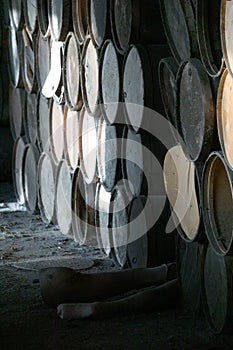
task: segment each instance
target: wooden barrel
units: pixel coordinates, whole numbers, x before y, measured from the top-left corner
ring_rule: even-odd
[[[53,99],[51,99],[50,104],[50,108],[49,117],[50,121],[49,130],[49,134],[51,150],[51,154],[56,165],[60,162],[63,156],[64,146],[63,134],[64,120],[63,106],[57,104]]]
[[[71,172],[73,172],[79,164],[79,113],[76,111],[72,111],[66,106],[64,110],[64,155]]]
[[[221,2],[217,0],[210,3],[208,0],[198,0],[196,9],[197,23],[197,30],[198,42],[201,58],[204,66],[208,74],[213,77],[217,77],[221,74],[224,64],[222,49],[221,41],[220,24]]]
[[[122,177],[120,157],[121,153],[122,127],[119,125],[108,125],[104,119],[100,118],[98,126],[98,134],[97,157],[98,173],[100,180],[101,184],[104,186],[105,190],[111,192],[113,188],[116,184]]]
[[[69,171],[69,168],[65,160],[61,160],[58,165],[57,169],[55,185],[55,203],[56,213],[58,225],[61,231],[64,235],[68,235],[73,236],[72,229],[72,211],[71,207],[72,201],[72,180],[71,175]]]
[[[36,76],[37,70],[37,66],[36,45],[36,35],[32,35],[25,29],[23,29],[22,34],[23,38],[22,51],[22,76],[24,84],[24,86],[27,92],[32,93],[33,93],[37,92],[37,88],[38,88]]]
[[[202,284],[203,306],[206,318],[211,329],[215,334],[224,333],[232,333],[232,317],[233,313],[232,304],[233,293],[232,286],[232,275],[233,257],[223,257],[216,253],[213,248],[209,245],[205,256],[203,260],[203,277]]]
[[[140,45],[132,45],[125,59],[123,78],[123,89],[125,106],[125,116],[128,123],[137,133],[140,128],[144,117],[146,113],[146,109],[143,107],[147,107],[163,114],[163,109],[159,85],[158,66],[161,59],[168,56],[170,52],[167,45],[158,45],[145,47]]]
[[[13,146],[13,142],[11,132],[8,128],[4,127],[0,127],[0,165],[1,169],[0,176],[0,182],[12,182],[12,160]]]
[[[70,31],[66,39],[64,51],[63,72],[63,77],[64,93],[67,105],[72,110],[80,110],[83,104],[82,99],[81,87],[80,76],[80,52],[79,45],[76,39],[74,34]]]
[[[23,1],[21,0],[9,0],[8,3],[9,17],[10,23],[10,27],[14,30],[18,31],[23,29],[24,23],[23,3]],[[4,2],[4,7],[5,5],[5,0]]]
[[[49,73],[50,69],[50,42],[49,38],[44,38],[41,33],[40,31],[37,36],[36,45],[37,66],[37,73],[36,71],[38,86],[39,90],[43,90],[42,89]]]
[[[96,116],[99,114],[99,54],[92,41],[90,36],[87,36],[84,45],[82,53],[81,66],[82,64],[81,71],[81,78],[82,90],[83,100],[85,107],[89,114]]]
[[[198,160],[203,161],[206,159],[211,150],[216,149],[218,146],[216,130],[215,105],[210,83],[209,78],[202,65],[198,59],[193,59],[181,65],[178,74],[178,109],[177,122],[180,126],[179,131],[183,139],[186,146],[184,150],[188,158],[194,161]]]
[[[104,187],[101,183],[97,183],[96,189],[95,202],[95,219],[96,235],[98,246],[98,247],[102,253],[106,256],[110,256],[111,251],[110,230],[110,211],[111,193],[106,191]]]
[[[49,153],[43,152],[40,157],[38,164],[38,204],[40,211],[41,217],[44,223],[48,224],[52,222],[52,223],[57,224],[56,218],[55,205],[55,167],[53,163],[52,159]]]
[[[97,175],[97,135],[95,119],[91,116],[90,116],[83,106],[80,114],[79,125],[79,147],[80,165],[84,177],[86,182],[89,183],[95,182],[98,180]]]
[[[203,227],[201,212],[199,208],[201,205],[201,181],[200,183],[202,168],[200,163],[200,171],[197,164],[195,167],[195,163],[187,159],[180,145],[179,145],[172,148],[168,151],[164,161],[164,178],[166,191],[171,207],[173,211],[172,218],[177,229],[182,238],[188,241],[202,240],[204,230]]]
[[[104,44],[100,56],[99,74],[100,84],[100,95],[101,111],[107,123],[111,124],[123,122],[122,113],[119,102],[122,102],[122,83],[121,78],[122,60],[117,53],[112,41],[108,40]]]
[[[186,242],[179,237],[177,241],[177,270],[179,282],[182,293],[183,301],[185,309],[186,309],[195,315],[199,315],[201,313],[202,305],[202,263],[203,255],[205,251],[205,246],[197,242]]]
[[[192,57],[198,57],[198,47],[196,30],[196,26],[195,15],[191,0],[183,0],[179,1],[175,0],[160,0],[160,6],[163,23],[167,40],[174,57],[178,63],[188,60]]]
[[[232,1],[224,0],[221,3],[221,18],[220,22],[221,28],[221,40],[224,59],[229,72],[233,77],[233,54],[232,56],[233,45],[231,39],[233,31],[233,25],[231,20],[233,12],[233,5]]]
[[[27,93],[26,96],[26,100],[24,112],[24,129],[27,141],[35,145],[37,140],[38,129],[37,110],[37,95],[35,94],[31,94]]]
[[[173,126],[177,128],[176,114],[177,96],[177,87],[176,78],[178,70],[178,65],[173,57],[169,57],[161,60],[159,64],[159,80],[161,95],[166,116]]]
[[[96,185],[92,183],[93,184],[87,184],[85,180],[81,170],[77,168],[73,176],[72,187],[72,224],[74,236],[75,240],[80,244],[84,244],[92,246],[96,246],[95,216],[95,199]]]
[[[14,144],[12,159],[12,173],[15,196],[19,204],[24,205],[25,203],[25,195],[23,185],[23,170],[22,166],[23,162],[23,158],[25,149],[25,142],[23,138],[19,137],[20,138],[17,138]]]
[[[23,186],[25,202],[25,205],[27,209],[30,213],[34,213],[37,208],[37,167],[39,158],[39,154],[38,150],[36,146],[32,144],[27,144],[24,149],[22,169],[23,175]]]
[[[21,68],[22,66],[22,33],[20,32],[16,32],[15,30],[9,29],[8,32],[8,61],[9,75],[12,85],[16,88],[20,88],[24,87],[22,76]]]
[[[65,41],[66,35],[68,34],[69,28],[71,21],[71,1],[69,0],[50,0],[49,3],[49,20],[52,39],[56,41]]]
[[[110,240],[112,249],[111,250],[112,256],[114,260],[119,266],[124,267],[127,261],[127,254],[128,232],[129,227],[128,210],[129,204],[132,197],[129,198],[125,190],[124,184],[117,184],[113,190],[111,196],[110,210],[112,218],[111,219],[111,225]]]
[[[64,101],[64,94],[63,90],[64,90],[62,81],[62,77],[63,55],[63,43],[59,41],[57,42],[55,41],[51,41],[50,67],[50,69],[44,84],[42,88],[42,93],[46,98],[50,98],[53,97],[59,103],[63,103]]]
[[[126,126],[123,131],[121,155],[122,169],[123,177],[126,181],[125,182],[126,189],[129,196],[148,195],[165,194],[162,166],[161,166],[166,149],[159,141],[154,139],[150,134],[143,131],[137,134],[136,134]]]
[[[232,233],[233,217],[232,183],[233,179],[233,173],[227,165],[222,152],[213,152],[209,157],[205,165],[203,179],[203,210],[206,233],[211,244],[217,253],[221,255],[232,255],[233,251],[233,237]]]
[[[107,0],[97,1],[93,0],[89,0],[87,3],[88,24],[88,28],[94,45],[99,48],[101,47],[105,39],[110,36],[109,7],[109,1]]]
[[[28,1],[23,1],[23,8],[24,18],[27,29],[31,34],[35,33],[38,29],[38,19],[37,21],[38,13],[38,0],[26,0]]]
[[[226,69],[222,75],[218,91],[217,104],[217,117],[218,133],[221,145],[222,150],[229,166],[233,169],[233,163],[232,140],[232,133],[231,133],[233,125],[233,119],[231,116],[232,111],[231,107],[233,107],[232,101],[233,95],[233,79],[227,69]]]
[[[41,34],[45,39],[50,36],[49,16],[49,4],[51,0],[39,0],[37,1],[38,19],[38,23]]]
[[[152,196],[146,197],[144,196],[134,197],[130,204],[128,214],[129,218],[128,233],[127,256],[128,265],[133,268],[151,267],[175,261],[175,232],[167,233],[166,228],[170,213],[169,207],[166,196]]]
[[[137,44],[142,43],[146,45],[151,44],[162,44],[166,42],[166,40],[160,14],[159,7],[157,1],[151,0],[145,2],[141,0],[132,1],[124,0],[111,0],[110,4],[110,8],[111,30],[115,46],[120,53],[125,53],[128,49],[130,44]]]
[[[38,145],[41,152],[46,151],[44,152],[48,152],[50,148],[50,100],[45,98],[42,94],[38,93],[37,108],[37,112],[38,118],[37,116],[38,122]]]
[[[0,69],[0,125],[3,126],[9,126],[9,85],[10,85],[8,73],[7,65],[3,63],[2,62]]]
[[[23,118],[25,105],[25,93],[23,89],[19,89],[15,88],[11,85],[9,87],[9,114],[10,126],[12,134],[13,139],[15,140],[20,136],[24,134],[23,122]]]
[[[87,14],[88,10],[87,6],[88,2],[87,0],[72,0],[72,14],[73,26],[75,34],[79,44],[82,45],[85,39],[86,35],[88,31],[88,23]]]

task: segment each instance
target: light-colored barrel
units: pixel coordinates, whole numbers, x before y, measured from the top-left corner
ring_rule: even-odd
[[[50,44],[50,39],[48,38],[44,38],[41,33],[40,31],[37,36],[36,43],[37,66],[37,77],[38,87],[41,91],[43,87],[49,73],[50,69],[50,59],[51,61],[50,52],[51,47]]]
[[[69,171],[69,168],[65,160],[61,160],[58,165],[57,170],[56,176],[55,195],[55,203],[56,213],[58,225],[61,231],[64,235],[68,235],[73,236],[72,229],[72,210],[71,206],[72,202],[72,180],[71,175]]]
[[[97,135],[95,119],[91,116],[90,116],[83,106],[80,114],[79,125],[79,145],[80,165],[84,177],[86,182],[89,183],[95,182],[98,180],[97,173]]]
[[[49,119],[50,119],[49,134],[51,150],[51,153],[55,164],[58,164],[61,160],[63,156],[64,146],[63,134],[64,120],[63,106],[57,104],[52,98],[50,102],[50,106]]]
[[[76,111],[72,111],[66,106],[64,110],[64,152],[65,158],[70,169],[70,171],[74,171],[78,165],[79,163],[79,113]]]
[[[221,40],[224,59],[229,72],[233,77],[233,46],[231,38],[232,37],[233,29],[233,24],[231,20],[233,15],[233,5],[232,1],[224,0],[222,1],[221,2],[221,14],[220,12],[221,18],[220,22],[221,28]]]
[[[55,200],[55,167],[53,163],[52,159],[49,153],[43,153],[41,154],[38,165],[38,204],[42,220],[47,224],[52,223],[56,224]]]

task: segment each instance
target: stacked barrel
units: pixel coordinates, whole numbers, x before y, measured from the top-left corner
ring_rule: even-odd
[[[38,210],[45,224],[57,224],[63,233],[72,237],[81,244],[97,245],[105,255],[111,255],[120,266],[139,267],[158,265],[175,259],[174,233],[164,234],[170,213],[162,175],[151,162],[155,157],[161,169],[166,149],[149,131],[151,126],[157,127],[147,119],[147,130],[142,130],[146,114],[143,108],[163,112],[163,108],[159,88],[158,63],[170,53],[162,25],[158,1],[147,0],[146,4],[141,0],[128,1],[88,0],[11,0],[4,1],[3,8],[5,14],[8,39],[8,65],[11,83],[9,91],[10,119],[12,134],[15,142],[13,154],[13,180],[18,201],[32,213]]]
[[[232,32],[233,1],[211,1],[203,0],[191,1],[173,0],[161,0],[160,5],[165,31],[173,56],[160,61],[160,85],[167,117],[174,129],[177,145],[169,150],[165,158],[164,167],[165,185],[170,204],[173,210],[173,218],[179,233],[177,252],[177,261],[180,281],[186,306],[194,312],[204,311],[211,329],[217,333],[228,331],[232,332],[233,310],[232,264],[233,220],[232,181],[233,177],[232,138],[233,133],[232,122],[233,81]]]

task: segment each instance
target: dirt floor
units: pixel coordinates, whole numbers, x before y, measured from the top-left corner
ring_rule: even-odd
[[[38,274],[38,269],[48,266],[66,266],[92,273],[96,271],[108,271],[116,269],[112,261],[103,257],[97,249],[81,246],[62,235],[55,226],[45,227],[37,215],[31,216],[24,211],[9,211],[8,205],[0,204],[0,342],[0,350],[17,349],[54,349],[58,350],[63,349],[69,350],[76,349],[102,349],[107,348],[115,350],[122,349],[233,349],[233,336],[216,336],[211,333],[202,317],[196,318],[186,313],[182,308],[166,310],[147,314],[131,315],[118,318],[109,315],[109,319],[102,320],[66,321],[59,319],[54,309],[46,308],[41,298]],[[14,202],[11,185],[0,185],[0,203]],[[23,209],[11,204],[11,209]]]

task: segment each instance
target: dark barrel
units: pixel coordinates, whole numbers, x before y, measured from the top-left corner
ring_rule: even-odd
[[[170,52],[167,45],[154,45],[145,47],[141,45],[133,45],[128,52],[125,60],[123,76],[123,90],[125,106],[125,116],[128,123],[136,132],[140,129],[144,118],[148,118],[148,111],[145,107],[149,108],[163,114],[163,107],[159,85],[158,65],[161,59],[168,56]]]
[[[174,222],[173,224],[183,239],[187,241],[202,241],[204,233],[201,208],[201,188],[202,164],[195,163],[187,159],[180,145],[177,145],[169,150],[166,155],[163,166],[165,186],[169,202],[172,210],[172,214],[171,218]]]
[[[191,0],[160,0],[160,6],[163,23],[168,43],[175,59],[180,63],[193,57],[198,57],[198,47],[196,29],[195,13]]]
[[[71,207],[72,199],[72,180],[71,175],[69,171],[69,167],[64,159],[59,162],[57,169],[55,185],[55,203],[56,213],[58,225],[61,231],[64,235],[68,235],[72,236],[72,211]]]
[[[217,115],[218,133],[221,146],[223,152],[226,160],[229,166],[233,169],[233,155],[232,146],[233,144],[232,139],[233,117],[232,119],[233,97],[233,78],[226,68],[222,75],[218,91],[217,102]]]
[[[81,70],[81,79],[83,100],[85,107],[89,114],[95,116],[99,115],[99,56],[99,52],[94,46],[90,36],[87,36],[84,45],[82,53],[81,64],[82,65]]]
[[[12,134],[13,139],[15,140],[24,133],[23,126],[23,119],[25,104],[25,92],[23,89],[19,89],[15,88],[11,85],[9,87],[9,114],[10,126]]]
[[[111,30],[115,46],[120,53],[125,53],[131,44],[137,44],[142,43],[146,45],[149,44],[162,44],[166,42],[166,40],[160,14],[158,1],[150,0],[145,1],[139,0],[110,0],[110,8]]]
[[[178,103],[177,122],[179,126],[179,131],[184,141],[186,147],[185,151],[187,157],[194,161],[198,160],[203,161],[206,159],[211,150],[215,149],[218,147],[216,127],[215,106],[215,101],[211,89],[210,80],[201,63],[198,59],[192,59],[181,65],[178,74]]]
[[[12,160],[13,142],[11,134],[11,132],[8,128],[0,126],[0,166],[1,170],[0,175],[0,182],[8,182],[12,181]]]
[[[37,77],[38,87],[41,91],[43,87],[49,73],[50,69],[50,64],[51,56],[50,58],[51,51],[50,53],[51,48],[50,43],[50,39],[48,38],[44,38],[41,33],[40,31],[37,36],[36,43],[36,48],[35,50],[37,58],[37,73],[36,71]]]
[[[41,152],[44,151],[48,152],[50,148],[50,100],[45,98],[42,94],[38,93],[37,105],[37,109],[38,129],[38,145]]]
[[[64,155],[71,172],[75,170],[79,163],[79,113],[76,111],[72,111],[66,106],[64,110]]]
[[[72,12],[73,26],[76,37],[80,45],[82,45],[85,39],[88,29],[88,21],[87,17],[88,7],[88,0],[72,0]]]
[[[31,94],[27,93],[26,96],[24,112],[24,129],[27,140],[29,143],[36,144],[38,132],[38,123],[37,116],[38,118],[37,111],[37,95],[35,94]]]
[[[63,79],[64,91],[66,102],[68,106],[71,110],[81,110],[83,102],[82,99],[81,87],[80,76],[80,66],[81,61],[79,45],[76,39],[74,34],[70,31],[66,39],[64,51],[63,70]]]
[[[49,3],[49,20],[52,39],[56,41],[65,41],[66,36],[68,33],[71,21],[71,1],[69,0],[50,0]]]
[[[23,186],[25,202],[25,205],[29,213],[34,213],[37,207],[37,167],[39,158],[39,154],[38,150],[36,146],[32,144],[27,144],[25,147],[23,157],[22,171],[23,173]]]
[[[52,223],[56,224],[55,200],[55,167],[51,157],[49,153],[44,153],[41,154],[38,165],[38,170],[37,174],[38,178],[38,204],[40,211],[41,217],[44,223],[48,224],[52,222]]]
[[[104,186],[105,190],[111,192],[116,183],[122,178],[121,163],[120,159],[121,151],[122,127],[119,125],[108,125],[103,118],[100,118],[98,126],[98,134],[97,157],[98,173],[100,180],[101,184]]]
[[[197,19],[197,27],[198,43],[202,62],[208,74],[213,77],[217,77],[221,74],[224,64],[222,49],[221,40],[220,21],[221,5],[221,1],[216,0],[212,1],[208,0],[198,0],[196,9]]]
[[[204,221],[207,235],[210,243],[217,253],[221,255],[233,255],[233,236],[232,232],[233,222],[233,202],[232,191],[233,173],[227,165],[222,152],[213,152],[209,157],[204,168],[203,183],[203,207]]]
[[[92,246],[96,246],[96,241],[95,218],[95,199],[96,185],[92,183],[93,184],[87,184],[84,178],[81,169],[77,168],[73,176],[72,187],[72,226],[75,240],[80,244],[87,244]]]
[[[49,16],[49,5],[51,0],[37,0],[38,19],[38,23],[40,30],[42,36],[46,38],[50,36]]]
[[[0,69],[0,125],[3,126],[9,126],[9,89],[10,83],[8,73],[7,65],[3,63],[2,62]]]
[[[101,51],[100,58],[99,73],[100,85],[100,97],[101,111],[105,119],[108,124],[112,124],[116,123],[123,122],[123,114],[119,104],[122,100],[122,59],[117,53],[113,43],[111,40],[106,40],[104,44]]]
[[[35,33],[38,29],[38,19],[37,21],[38,13],[38,0],[25,0],[27,1],[23,1],[23,6],[24,18],[27,29],[31,34]]]
[[[88,28],[93,42],[96,47],[101,47],[106,37],[109,37],[110,28],[109,15],[109,6],[110,4],[108,0],[90,0],[87,2],[88,14]]]
[[[202,284],[203,306],[206,318],[211,329],[215,334],[224,333],[232,333],[233,322],[232,324],[233,309],[232,307],[233,291],[232,275],[233,257],[223,257],[216,253],[210,244],[203,259],[203,277]]]
[[[8,32],[8,60],[9,76],[13,86],[16,88],[20,88],[24,87],[21,68],[23,63],[22,62],[22,48],[23,44],[22,37],[22,32],[16,32],[15,30],[9,29]]]
[[[10,0],[8,1],[9,11],[10,26],[13,30],[17,30],[18,31],[23,29],[24,23],[23,3],[27,1],[19,0]],[[5,0],[4,2],[4,8],[5,6]]]
[[[22,74],[24,85],[25,88],[27,92],[32,93],[38,92],[37,91],[37,87],[38,89],[36,76],[37,70],[37,65],[36,44],[36,35],[32,35],[25,29],[23,29],[22,34],[23,39],[22,42]]]

